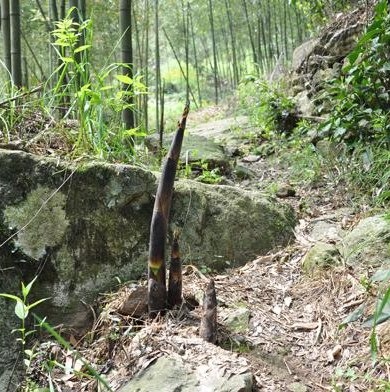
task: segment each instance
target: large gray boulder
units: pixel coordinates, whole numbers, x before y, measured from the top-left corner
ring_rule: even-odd
[[[253,376],[249,371],[241,374],[235,374],[227,369],[216,366],[213,367],[204,365],[194,369],[179,358],[159,357],[156,362],[141,372],[132,380],[120,389],[119,392],[218,392],[251,392],[253,389]]]
[[[0,245],[0,266],[1,270],[0,291],[17,294],[20,288],[20,280],[26,283],[39,275],[32,291],[32,300],[50,297],[37,311],[54,325],[61,324],[81,332],[88,328],[93,315],[90,306],[100,293],[115,288],[119,279],[123,282],[141,277],[146,271],[150,224],[157,182],[155,174],[134,166],[106,164],[99,162],[77,164],[39,157],[19,151],[0,150]],[[181,230],[180,248],[184,262],[220,269],[242,263],[253,257],[285,244],[290,240],[295,220],[291,209],[258,194],[221,186],[212,186],[189,181],[178,181],[175,187],[171,216],[170,233],[177,227]],[[0,375],[10,361],[11,345],[9,335],[11,329],[17,327],[12,304],[0,297],[1,320],[0,325]]]
[[[317,39],[310,39],[294,49],[292,57],[292,67],[293,71],[298,71],[299,69],[306,60],[308,56],[318,44],[319,40]]]

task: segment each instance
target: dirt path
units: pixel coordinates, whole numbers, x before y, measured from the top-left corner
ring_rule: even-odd
[[[306,253],[318,242],[332,244],[341,240],[342,233],[352,228],[360,218],[360,211],[353,208],[342,184],[334,184],[330,178],[323,178],[315,184],[295,184],[288,198],[283,192],[281,201],[293,206],[299,219],[294,243],[276,253],[260,257],[241,268],[227,272],[224,276],[215,277],[219,300],[221,304],[220,313],[221,322],[237,304],[241,304],[249,310],[249,319],[246,332],[238,336],[227,333],[226,339],[231,342],[232,350],[243,351],[242,355],[248,359],[259,389],[267,391],[279,391],[368,390],[376,376],[364,377],[381,370],[371,368],[369,345],[370,330],[349,324],[341,330],[340,325],[358,305],[368,300],[372,304],[375,298],[361,283],[361,277],[367,275],[367,271],[340,266],[316,271],[311,274],[303,272],[302,266]],[[290,184],[289,168],[277,159],[267,159],[245,154],[235,161],[252,172],[249,178],[236,182],[236,186],[263,191],[268,189],[270,184]],[[241,125],[246,130],[249,126],[247,118],[217,120],[197,127],[194,132],[223,142],[228,130]]]

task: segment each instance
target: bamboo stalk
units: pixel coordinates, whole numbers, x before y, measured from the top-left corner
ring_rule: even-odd
[[[165,253],[165,246],[168,222],[173,191],[173,187],[176,174],[177,165],[180,154],[189,108],[189,103],[187,103],[183,112],[182,117],[178,124],[178,128],[174,137],[163,168],[156,195],[151,224],[149,249],[148,272],[148,301],[149,313],[152,317],[165,310],[167,305],[166,278]]]

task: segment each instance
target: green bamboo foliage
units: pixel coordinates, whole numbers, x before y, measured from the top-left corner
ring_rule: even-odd
[[[164,164],[156,195],[151,224],[149,248],[148,275],[148,299],[149,315],[154,316],[165,311],[167,304],[166,277],[165,250],[165,245],[167,233],[167,229],[173,191],[173,187],[176,173],[177,165],[181,149],[189,108],[189,104],[187,104],[184,110],[169,151]]]

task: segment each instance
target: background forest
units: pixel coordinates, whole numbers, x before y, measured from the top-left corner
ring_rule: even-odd
[[[370,170],[370,181],[350,173],[352,182],[361,185],[369,192],[371,188],[380,189],[380,198],[387,200],[389,127],[388,122],[388,55],[385,48],[389,40],[387,1],[299,1],[276,0],[265,2],[254,0],[144,1],[15,1],[3,0],[1,4],[2,58],[0,77],[2,81],[2,99],[0,103],[1,138],[4,143],[19,143],[21,139],[31,139],[30,145],[40,139],[49,139],[54,150],[75,156],[85,154],[113,161],[151,163],[151,158],[144,146],[145,136],[159,134],[161,150],[164,133],[174,130],[178,114],[186,101],[191,101],[192,110],[213,105],[224,107],[226,114],[250,113],[261,140],[270,141],[301,154],[310,139],[301,136],[318,132],[320,139],[330,137],[343,144],[347,153],[342,158],[357,172],[375,167],[374,175]],[[340,71],[329,75],[320,75],[321,91],[310,98],[316,109],[308,116],[302,115],[296,101],[293,75],[290,70],[294,48],[319,33],[328,22],[336,23],[341,14],[358,6],[365,10],[367,30]],[[297,118],[292,144],[283,140],[278,144],[276,120],[288,112]],[[304,162],[316,149],[293,159]],[[379,6],[371,26],[369,20],[376,2]],[[263,150],[275,151],[274,147],[264,146]],[[331,170],[335,162],[325,162]]]
[[[16,89],[35,92],[16,106],[17,110],[8,111],[7,103],[3,103],[3,122],[7,130],[3,136],[10,140],[10,131],[15,125],[40,112],[46,118],[78,119],[83,133],[77,140],[77,146],[103,156],[121,149],[122,140],[163,128],[173,108],[177,117],[177,106],[190,97],[194,108],[217,102],[232,94],[243,79],[268,75],[272,72],[280,72],[290,61],[293,48],[303,41],[325,19],[339,10],[352,5],[348,2],[314,2],[277,0],[268,2],[242,0],[174,1],[54,1],[1,1],[3,42],[1,75],[4,100],[17,96]],[[126,103],[134,109],[134,119],[127,123],[125,133],[118,119],[118,114]],[[121,61],[130,65],[126,72],[131,79],[118,78]],[[126,100],[120,91],[120,81],[129,87]],[[14,84],[6,83],[11,73]],[[118,27],[121,19],[122,32]]]

